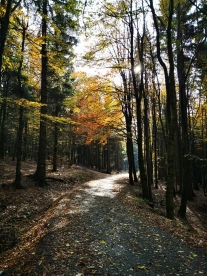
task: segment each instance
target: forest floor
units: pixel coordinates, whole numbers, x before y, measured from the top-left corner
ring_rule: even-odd
[[[141,188],[138,184],[130,187],[126,174],[108,175],[78,166],[69,167],[62,165],[57,172],[52,172],[48,164],[47,179],[48,185],[44,188],[39,188],[29,176],[35,172],[36,166],[35,162],[22,162],[23,179],[22,183],[25,188],[20,190],[14,190],[12,186],[15,174],[15,162],[8,159],[0,161],[0,275],[48,275],[66,275],[73,276],[98,275],[207,275],[207,199],[201,191],[195,191],[196,195],[194,201],[188,202],[187,219],[181,219],[176,216],[174,222],[165,218],[165,187],[164,183],[159,183],[159,190],[153,189],[153,197],[156,203],[153,209],[139,197]],[[179,206],[180,198],[177,194],[175,201],[175,214]]]

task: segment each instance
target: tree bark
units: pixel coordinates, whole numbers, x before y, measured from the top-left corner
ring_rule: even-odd
[[[24,108],[21,104],[19,110],[19,122],[18,131],[17,142],[17,146],[16,159],[17,157],[16,164],[16,174],[14,184],[15,188],[18,189],[22,188],[21,181],[21,168],[22,148],[22,143],[24,120],[23,121],[24,113]],[[23,21],[22,24],[23,28],[22,37],[22,49],[21,47],[22,58],[21,58],[18,70],[18,79],[19,93],[19,97],[20,99],[23,98],[24,94],[22,80],[22,70],[23,60],[23,56],[25,45],[26,33],[27,27]]]
[[[5,45],[6,40],[9,26],[10,22],[10,16],[13,11],[20,5],[21,1],[21,0],[17,2],[14,6],[12,6],[13,2],[13,0],[9,0],[5,1],[6,0],[1,0],[1,7],[5,8],[5,12],[6,11],[4,15],[0,17],[0,88],[1,86],[1,81],[2,75],[1,77],[2,71],[2,67],[3,57]],[[6,8],[5,6],[6,4]]]
[[[167,179],[166,202],[166,208],[167,218],[174,219],[174,204],[173,200],[174,192],[175,172],[174,155],[174,143],[177,121],[176,93],[175,87],[174,68],[173,52],[172,43],[172,23],[174,8],[174,4],[173,0],[170,0],[169,5],[169,10],[167,30],[167,50],[169,66],[169,75],[167,67],[165,63],[161,57],[160,40],[160,34],[157,19],[154,8],[153,4],[153,0],[150,0],[150,7],[152,14],[156,32],[156,40],[157,54],[158,60],[164,71],[167,96],[167,125],[169,130],[168,134],[167,155],[167,164],[168,172]]]
[[[139,45],[140,43],[139,53],[139,57],[141,68],[140,78],[140,82],[138,86],[137,81],[137,80],[135,72],[134,49],[134,28],[133,24],[134,24],[132,8],[132,0],[131,0],[130,4],[131,12],[130,10],[129,21],[130,43],[130,64],[131,68],[132,80],[134,91],[135,98],[136,102],[137,126],[138,138],[137,136],[138,154],[139,166],[140,176],[142,187],[142,197],[150,200],[149,195],[146,172],[144,164],[143,150],[142,127],[142,122],[141,105],[143,89],[144,89],[143,84],[143,46],[145,31],[145,29],[143,29],[143,34],[141,38],[141,42],[140,42],[138,37],[137,36],[138,42]]]
[[[133,147],[132,132],[132,112],[131,107],[132,101],[132,97],[130,89],[128,89],[127,85],[127,81],[126,76],[124,71],[123,71],[121,72],[120,73],[122,78],[124,90],[123,92],[124,94],[123,98],[122,111],[124,115],[125,119],[127,135],[126,149],[127,149],[128,168],[129,178],[129,184],[134,185],[134,181],[137,182],[138,182],[137,176],[136,175],[134,157]],[[133,173],[134,175],[134,180],[133,177]]]
[[[36,179],[39,186],[43,186],[47,183],[45,182],[46,170],[46,145],[47,147],[46,140],[46,118],[43,116],[47,114],[47,105],[46,107],[47,101],[47,47],[46,42],[47,20],[47,0],[43,0],[42,19],[42,38],[43,40],[41,56],[42,54],[42,61],[41,82],[41,104],[42,104],[41,108],[40,125],[39,140],[38,159],[37,168],[35,174],[35,179]]]
[[[190,192],[192,197],[192,185],[190,181],[189,180],[188,161],[186,155],[188,154],[189,150],[188,128],[187,117],[187,110],[188,102],[186,92],[186,77],[184,67],[184,56],[182,38],[182,25],[183,23],[181,19],[182,15],[181,14],[181,5],[182,4],[178,3],[177,10],[177,23],[178,21],[177,30],[177,39],[179,42],[179,46],[177,50],[177,69],[179,85],[180,110],[181,120],[182,135],[181,139],[182,155],[182,191],[181,204],[179,210],[179,214],[184,218],[186,214],[186,210],[188,195]]]

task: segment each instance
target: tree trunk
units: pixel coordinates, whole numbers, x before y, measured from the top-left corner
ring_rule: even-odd
[[[142,185],[142,197],[150,200],[148,186],[147,181],[147,177],[144,164],[143,150],[142,127],[142,122],[141,105],[143,89],[144,89],[143,84],[143,69],[144,71],[143,56],[144,39],[145,31],[145,27],[144,25],[143,32],[140,42],[138,36],[137,37],[138,42],[139,46],[139,57],[141,68],[140,77],[141,79],[139,85],[137,84],[137,80],[135,72],[134,57],[134,22],[132,8],[132,0],[131,0],[130,5],[131,12],[130,13],[129,21],[130,43],[130,60],[132,79],[136,103],[137,125],[138,138],[137,136],[138,153],[139,167],[141,183]]]
[[[7,35],[9,24],[9,20],[12,7],[12,0],[8,0],[7,2],[4,0],[1,1],[1,6],[4,7],[6,3],[6,11],[4,15],[5,16],[1,16],[0,21],[0,75],[2,71],[2,65],[4,49]],[[1,74],[0,76],[0,85],[1,83]]]
[[[3,57],[5,45],[6,40],[9,26],[10,22],[10,16],[12,12],[16,10],[16,8],[20,5],[21,1],[21,0],[15,3],[13,3],[13,0],[9,0],[5,1],[6,0],[1,0],[1,7],[4,8],[5,8],[5,13],[1,15],[0,20],[0,88],[1,86],[2,77],[1,75],[2,71],[2,67]]]
[[[156,31],[156,40],[157,54],[158,60],[164,71],[167,96],[167,126],[169,130],[168,136],[167,153],[167,164],[168,172],[167,179],[166,202],[166,208],[167,218],[174,219],[174,204],[173,200],[174,192],[175,170],[174,157],[175,157],[174,152],[174,143],[177,121],[176,93],[175,87],[174,68],[173,52],[172,43],[172,23],[174,8],[174,4],[173,0],[170,0],[169,5],[169,10],[167,32],[167,47],[169,67],[169,75],[168,73],[168,69],[161,56],[160,39],[160,34],[157,19],[154,8],[153,4],[153,0],[150,0],[150,6]]]
[[[138,180],[136,174],[134,158],[133,146],[132,133],[132,107],[131,109],[132,101],[131,99],[132,97],[130,89],[130,88],[127,87],[127,80],[126,75],[124,71],[123,71],[120,73],[122,78],[124,90],[123,102],[122,107],[122,111],[124,115],[125,119],[127,135],[126,149],[127,149],[128,168],[129,178],[129,184],[133,185],[135,180],[136,183]],[[133,173],[134,175],[134,181],[133,178]]]
[[[151,164],[151,158],[150,149],[149,140],[150,142],[149,134],[149,130],[148,113],[148,100],[144,92],[144,127],[145,139],[146,151],[147,175],[147,179],[149,195],[149,201],[151,202],[153,201],[152,196],[152,192],[151,188],[153,183],[152,175]]]
[[[21,166],[22,150],[22,146],[23,128],[24,124],[23,120],[24,114],[24,108],[21,104],[19,111],[19,123],[17,141],[17,146],[16,159],[17,157],[16,164],[16,175],[14,183],[15,188],[17,189],[22,188],[21,181]],[[25,25],[23,21],[22,24],[23,28],[22,39],[22,46],[21,50],[22,54],[22,58],[21,58],[18,70],[18,79],[19,93],[19,97],[20,99],[23,98],[24,94],[22,80],[22,73],[23,57],[25,45],[26,31],[28,26]]]
[[[177,39],[179,42],[179,46],[177,50],[177,70],[179,83],[180,109],[181,120],[182,136],[181,140],[182,154],[182,171],[183,169],[182,178],[182,191],[181,204],[179,210],[179,214],[183,217],[185,217],[186,213],[186,209],[189,190],[192,185],[189,181],[188,161],[186,155],[188,154],[189,148],[188,143],[189,145],[188,136],[187,111],[188,99],[187,101],[186,90],[186,83],[185,85],[186,77],[184,67],[184,57],[182,41],[182,23],[183,23],[181,19],[182,18],[181,11],[181,5],[182,4],[178,3],[177,10],[177,20],[178,24],[177,27]]]
[[[57,171],[57,154],[58,150],[57,152],[58,148],[58,127],[56,121],[54,124],[54,136],[53,151],[53,167],[52,171],[55,172]],[[55,107],[55,114],[54,114],[57,118],[59,113],[59,108],[58,103]]]
[[[110,174],[111,172],[110,156],[110,148],[109,137],[107,140],[107,150],[106,154],[107,152],[106,160],[107,158],[107,164],[106,162],[107,168],[107,173]]]
[[[53,167],[52,171],[55,172],[57,171],[57,154],[58,138],[58,130],[57,123],[55,123],[54,130],[54,136],[53,151]]]
[[[19,115],[19,125],[17,141],[17,147],[16,156],[17,160],[16,161],[16,174],[15,178],[14,185],[16,189],[20,189],[22,188],[21,181],[21,165],[22,149],[22,145],[23,127],[23,118],[24,110],[23,106],[20,106]]]
[[[45,184],[46,168],[46,145],[47,147],[46,140],[46,118],[43,116],[47,114],[47,105],[46,107],[47,101],[47,49],[46,42],[47,20],[47,0],[43,0],[42,21],[42,38],[43,40],[41,56],[42,54],[42,62],[41,83],[41,104],[43,104],[41,107],[40,125],[39,140],[38,159],[37,168],[35,174],[35,179],[36,179],[39,186],[44,186]]]
[[[149,193],[147,179],[147,177],[144,164],[143,148],[142,129],[142,124],[141,117],[142,119],[141,112],[141,101],[136,95],[136,99],[137,107],[136,105],[137,111],[137,123],[138,135],[137,140],[138,150],[138,154],[139,166],[140,176],[142,188],[142,197],[146,199],[151,200]]]
[[[155,188],[158,189],[158,173],[157,156],[157,132],[156,115],[155,98],[154,96],[153,98],[152,108],[153,124],[153,140],[154,156],[154,174]]]
[[[4,100],[1,105],[2,111],[1,129],[0,136],[0,158],[3,159],[4,159],[5,155],[5,128],[6,114],[6,110],[7,104],[6,100]]]
[[[25,161],[26,161],[27,157],[28,159],[29,154],[28,139],[28,121],[25,117],[24,130],[24,136],[23,141],[24,139],[23,145],[24,143],[23,147],[24,145],[23,152],[23,156],[22,160]]]

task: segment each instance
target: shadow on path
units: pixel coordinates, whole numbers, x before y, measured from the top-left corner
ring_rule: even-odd
[[[15,274],[15,269],[11,268],[3,275],[67,275],[71,276],[92,275],[129,275],[207,275],[207,259],[200,250],[193,249],[171,237],[160,229],[150,226],[141,218],[134,215],[130,210],[126,210],[117,199],[116,195],[122,187],[119,181],[125,175],[114,175],[99,180],[91,181],[80,186],[80,188],[73,193],[72,198],[68,196],[63,197],[57,206],[49,211],[47,222],[48,229],[39,241],[36,247],[36,251],[28,253],[28,258],[21,267],[21,271]]]

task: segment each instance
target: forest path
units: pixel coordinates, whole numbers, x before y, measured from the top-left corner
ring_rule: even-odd
[[[28,249],[27,259],[22,260],[21,269],[11,267],[2,275],[67,275],[72,276],[97,275],[117,275],[121,276],[126,275],[207,275],[207,259],[200,250],[192,248],[171,237],[160,229],[147,224],[144,219],[133,214],[133,212],[125,208],[116,197],[117,193],[122,189],[121,179],[125,176],[120,174],[105,177],[104,179],[94,180],[81,185],[76,189],[70,195],[66,193],[54,207],[49,209],[43,220],[45,229],[42,234],[35,247]]]

